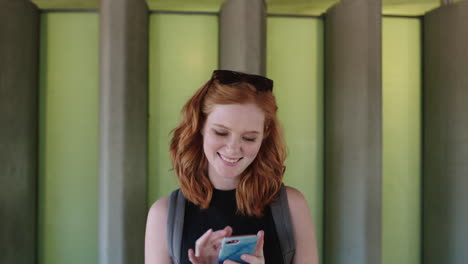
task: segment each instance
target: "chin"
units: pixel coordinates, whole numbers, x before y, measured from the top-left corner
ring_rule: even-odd
[[[242,172],[234,171],[219,170],[218,172],[220,176],[221,175],[222,175],[227,178],[235,178],[240,177],[240,176]]]

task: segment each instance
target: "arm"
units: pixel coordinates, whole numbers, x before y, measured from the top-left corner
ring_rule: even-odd
[[[172,264],[168,249],[166,235],[166,225],[168,210],[168,196],[155,202],[150,209],[148,214],[145,238],[145,264]]]
[[[318,253],[314,227],[307,202],[302,194],[297,190],[291,187],[287,187],[287,192],[288,200],[292,221],[296,246],[296,250],[293,262],[295,264],[318,264]]]

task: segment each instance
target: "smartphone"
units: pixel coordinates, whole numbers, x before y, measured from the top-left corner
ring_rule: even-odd
[[[221,249],[219,253],[218,260],[218,264],[222,264],[226,260],[232,260],[244,264],[248,264],[244,261],[240,259],[241,255],[246,254],[252,255],[255,250],[258,238],[256,235],[248,235],[244,236],[240,236],[228,237],[223,238],[221,245]]]

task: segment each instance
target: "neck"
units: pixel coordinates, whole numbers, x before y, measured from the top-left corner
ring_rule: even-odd
[[[231,190],[236,189],[238,184],[238,179],[237,181],[229,179],[217,179],[210,177],[210,180],[213,185],[215,189],[222,190]]]
[[[231,190],[236,189],[239,182],[239,177],[233,177],[235,178],[227,177],[223,177],[219,175],[217,175],[209,169],[208,174],[210,180],[215,189],[222,190]]]

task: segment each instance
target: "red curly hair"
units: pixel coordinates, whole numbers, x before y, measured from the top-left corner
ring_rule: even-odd
[[[179,181],[181,189],[186,199],[203,208],[208,208],[213,194],[213,186],[208,176],[208,162],[203,150],[203,138],[201,131],[208,116],[216,104],[239,104],[254,103],[265,113],[264,136],[260,149],[254,161],[242,172],[236,191],[237,209],[240,214],[259,217],[263,215],[265,206],[269,205],[279,193],[285,169],[284,162],[286,155],[286,148],[277,115],[277,107],[274,95],[270,92],[258,92],[255,87],[245,82],[238,83],[231,85],[221,85],[215,80],[210,80],[198,90],[189,100],[182,109],[180,125],[173,130],[173,137],[170,143],[170,154],[174,170]]]

